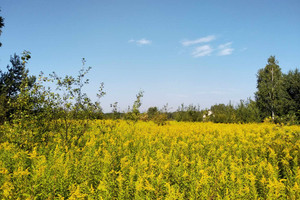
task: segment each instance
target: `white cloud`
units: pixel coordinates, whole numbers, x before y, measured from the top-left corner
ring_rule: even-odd
[[[204,37],[194,40],[185,40],[181,42],[183,46],[188,46],[200,43],[205,43],[210,42],[216,39],[217,38],[213,35],[209,35],[209,36]]]
[[[220,56],[223,56],[232,54],[233,50],[232,48],[228,48],[221,50],[219,53]]]
[[[142,38],[144,39],[136,40],[132,39],[127,42],[131,43],[135,43],[139,45],[148,45],[152,43],[153,42],[149,40]]]
[[[232,42],[227,42],[229,43],[222,44],[217,47],[220,49],[222,49],[227,48],[231,46]]]
[[[211,45],[205,45],[197,47],[196,47],[194,51],[192,52],[192,56],[195,57],[209,56],[213,50],[210,46]]]
[[[146,39],[141,39],[137,41],[136,40],[137,44],[143,45],[150,44],[151,44],[151,41]]]
[[[218,46],[219,51],[218,55],[220,56],[231,55],[234,49],[232,48],[231,47],[232,42],[227,42],[229,43],[222,44]]]

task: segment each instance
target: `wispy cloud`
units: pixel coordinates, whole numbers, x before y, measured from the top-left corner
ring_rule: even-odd
[[[141,45],[145,45],[153,43],[149,40],[145,39],[139,39],[141,40],[137,40],[136,43]]]
[[[198,57],[209,56],[213,51],[213,50],[210,45],[204,45],[202,46],[196,47],[194,51],[192,52],[192,56],[194,57]]]
[[[185,47],[189,47],[189,48],[182,48],[185,49],[189,49],[191,48],[188,46],[193,46],[193,49],[191,55],[196,58],[199,57],[208,56],[212,54],[212,52],[216,52],[212,55],[223,56],[230,55],[233,53],[234,49],[233,47],[232,49],[232,42],[222,43],[215,47],[214,46],[211,42],[217,39],[215,35],[208,35],[208,36],[200,38],[193,40],[185,40],[181,41],[182,46]],[[197,46],[195,48],[193,45]],[[207,43],[208,44],[203,44],[203,43]],[[247,49],[243,49],[243,51],[245,50]]]
[[[153,42],[149,40],[142,38],[144,39],[136,40],[132,39],[127,42],[132,43],[134,43],[138,45],[148,45],[152,43]]]
[[[216,39],[217,38],[213,35],[209,35],[209,36],[204,37],[196,39],[197,40],[185,40],[180,43],[184,46],[188,46],[201,43],[205,43],[210,42]]]
[[[219,51],[218,55],[221,56],[223,56],[233,54],[231,53],[235,50],[232,48],[231,49],[232,42],[227,42],[229,43],[222,44],[218,46]]]

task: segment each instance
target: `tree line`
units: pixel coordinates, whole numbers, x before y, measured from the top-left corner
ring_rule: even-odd
[[[200,109],[200,106],[182,104],[175,112],[169,112],[166,104],[161,110],[157,107],[150,107],[146,113],[140,113],[140,120],[153,120],[159,124],[163,124],[168,120],[199,122],[205,122],[209,121],[217,123],[247,123],[269,121],[269,122],[291,124],[300,124],[300,73],[298,69],[292,70],[285,74],[281,70],[275,57],[276,56],[270,56],[265,67],[260,69],[257,74],[257,90],[255,93],[255,99],[253,100],[250,98],[241,101],[235,105],[230,102],[227,104],[217,104],[212,106],[208,109]],[[108,118],[112,118],[112,116],[118,116],[118,118],[126,118],[127,113],[119,113],[115,110],[111,113],[105,114],[104,117]]]
[[[42,113],[52,113],[52,118],[79,119],[124,119],[136,121],[139,120],[150,120],[162,125],[168,120],[200,122],[210,121],[217,123],[245,123],[269,121],[280,123],[285,123],[296,124],[300,122],[300,74],[298,69],[292,70],[285,74],[282,73],[275,56],[270,56],[265,67],[259,70],[257,76],[257,89],[254,100],[250,99],[242,100],[235,105],[229,102],[228,104],[217,104],[212,106],[208,109],[201,109],[200,106],[182,104],[176,111],[170,112],[167,105],[160,109],[157,107],[151,107],[144,113],[139,112],[142,103],[143,91],[141,91],[137,94],[136,99],[131,108],[123,112],[119,111],[117,102],[111,104],[112,110],[110,113],[103,113],[100,103],[100,99],[105,95],[103,82],[99,87],[98,100],[94,103],[83,90],[83,86],[90,82],[85,77],[91,68],[84,68],[85,59],[83,59],[83,66],[76,77],[69,76],[61,77],[54,72],[47,77],[43,74],[36,76],[29,75],[29,71],[26,67],[28,61],[31,57],[29,51],[24,51],[21,57],[15,54],[10,59],[10,65],[7,65],[7,71],[0,71],[0,123],[10,121],[19,116],[18,112],[26,112],[31,116],[39,115]],[[56,88],[50,88],[45,86],[49,81]]]
[[[292,70],[285,74],[281,70],[275,56],[270,56],[265,67],[260,69],[257,74],[257,90],[255,93],[255,99],[241,100],[238,104],[234,105],[232,103],[224,104],[217,104],[210,107],[210,109],[200,109],[199,106],[182,104],[175,112],[170,112],[167,105],[160,109],[157,107],[150,107],[145,113],[141,113],[139,109],[142,103],[143,91],[141,91],[137,94],[136,99],[131,108],[124,112],[119,111],[117,102],[111,104],[112,110],[110,113],[103,113],[100,103],[100,99],[105,95],[104,88],[104,84],[100,83],[98,94],[97,93],[98,100],[94,103],[83,90],[83,86],[89,83],[89,80],[85,78],[86,74],[90,71],[91,67],[85,68],[85,59],[82,59],[82,67],[78,73],[77,77],[70,76],[60,77],[54,72],[47,77],[42,73],[38,76],[29,75],[29,71],[27,67],[27,62],[31,59],[31,55],[29,51],[24,51],[21,56],[14,54],[10,59],[10,65],[7,65],[6,71],[0,70],[0,123],[2,124],[6,122],[10,123],[16,120],[36,119],[40,123],[47,127],[44,123],[49,120],[55,120],[60,122],[60,126],[64,126],[66,138],[71,127],[69,127],[68,120],[78,119],[82,120],[99,119],[124,119],[133,121],[142,120],[151,120],[160,125],[164,125],[168,120],[202,122],[210,121],[217,123],[245,123],[269,121],[279,123],[300,124],[300,74],[298,69]],[[4,25],[4,19],[0,16],[0,36],[1,30]],[[49,83],[54,87],[45,86]]]

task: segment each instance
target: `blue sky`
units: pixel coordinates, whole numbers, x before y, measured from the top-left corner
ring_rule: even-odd
[[[238,102],[252,96],[256,90],[256,74],[259,69],[265,67],[269,55],[275,55],[283,72],[300,67],[300,1],[265,0],[237,1],[152,1],[138,0],[134,1],[90,0],[53,0],[49,1],[33,0],[1,0],[1,14],[5,19],[5,25],[0,40],[3,45],[0,49],[0,66],[3,71],[9,62],[10,55],[19,54],[25,49],[32,52],[32,58],[28,66],[30,73],[36,75],[41,71],[47,74],[53,71],[61,75],[69,74],[75,76],[81,67],[81,61],[83,57],[87,60],[86,65],[93,67],[88,76],[90,83],[85,89],[89,96],[94,100],[100,82],[104,82],[107,94],[102,100],[101,104],[105,111],[111,111],[109,105],[117,101],[121,111],[132,105],[139,90],[144,90],[142,111],[151,106],[161,107],[167,103],[172,110],[176,110],[181,103],[199,105],[202,109],[218,103]]]

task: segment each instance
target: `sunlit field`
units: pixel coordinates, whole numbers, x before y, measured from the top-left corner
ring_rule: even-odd
[[[28,142],[30,150],[12,142],[5,142],[0,144],[0,199],[300,199],[300,156],[299,152],[300,142],[300,126],[282,126],[271,124],[222,124],[204,123],[170,122],[163,126],[159,126],[151,122],[114,121],[106,120],[96,120],[90,122],[82,136],[70,133],[70,138],[67,144],[61,134],[49,133],[47,141],[41,145]],[[2,126],[1,133],[14,135],[14,128]],[[76,121],[71,123],[81,123]]]
[[[35,0],[19,1],[0,0],[0,200],[184,200],[300,200],[300,39],[300,0],[278,1],[178,1],[126,1],[122,0],[110,1],[39,1]]]

